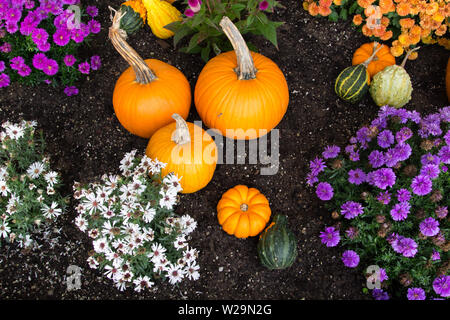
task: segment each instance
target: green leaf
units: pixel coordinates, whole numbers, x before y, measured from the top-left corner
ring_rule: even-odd
[[[339,16],[342,20],[347,20],[348,15],[347,12],[347,8],[346,10],[345,8],[341,10]]]
[[[337,22],[339,18],[339,14],[338,16],[337,12],[333,11],[328,17],[329,20],[333,22]]]
[[[208,62],[211,50],[211,47],[209,42],[208,45],[206,47],[202,48],[201,53],[201,58],[206,62]]]

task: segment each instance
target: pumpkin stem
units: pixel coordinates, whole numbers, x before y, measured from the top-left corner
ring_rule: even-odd
[[[407,60],[411,53],[420,49],[420,47],[417,47],[408,51],[400,66],[404,68]]]
[[[374,42],[374,46],[372,55],[365,61],[361,64],[363,65],[367,68],[370,63],[376,56],[376,55],[383,45],[379,46],[378,42]]]
[[[189,129],[187,124],[185,120],[178,114],[174,113],[172,117],[176,122],[176,128],[173,133],[172,136],[171,140],[177,144],[182,145],[190,142],[191,140]]]
[[[139,55],[126,41],[127,35],[125,31],[120,28],[120,22],[122,18],[125,13],[116,10],[109,6],[110,12],[111,10],[112,25],[109,29],[109,38],[117,51],[129,64],[132,68],[136,76],[136,81],[141,84],[147,84],[157,79],[156,75],[155,75],[147,64]]]
[[[230,41],[233,47],[236,54],[237,60],[237,67],[235,70],[238,76],[238,80],[250,80],[256,78],[257,69],[255,67],[253,59],[250,51],[238,29],[226,15],[221,19],[220,25],[223,31],[226,35]]]
[[[240,205],[240,209],[243,213],[244,212],[248,211],[248,205],[245,203],[244,203]]]

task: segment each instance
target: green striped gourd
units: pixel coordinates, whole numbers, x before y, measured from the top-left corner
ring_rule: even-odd
[[[119,9],[122,16],[120,20],[120,29],[125,31],[127,35],[132,35],[137,31],[144,25],[144,21],[142,16],[140,12],[136,11],[136,9],[132,7],[136,6],[134,1],[127,1],[122,4]]]
[[[419,49],[419,47],[413,49],[408,52],[400,66],[396,65],[389,66],[375,75],[369,91],[375,103],[379,106],[388,105],[397,108],[401,108],[410,101],[413,88],[411,82],[410,77],[404,68],[407,59],[411,53]]]
[[[288,229],[286,216],[282,215],[276,215],[271,223],[260,236],[257,248],[258,255],[262,264],[269,269],[282,269],[290,267],[294,262],[297,256],[297,241],[292,231]]]
[[[382,46],[378,47],[378,43],[375,42],[373,54],[364,62],[360,64],[351,66],[344,69],[339,75],[336,80],[335,85],[335,91],[338,96],[343,100],[351,103],[355,103],[362,99],[367,92],[369,87],[370,76],[366,68],[375,56],[378,51]]]

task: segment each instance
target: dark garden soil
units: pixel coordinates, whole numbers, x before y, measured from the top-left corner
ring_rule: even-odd
[[[279,29],[279,50],[260,38],[251,38],[263,54],[274,60],[285,74],[289,85],[290,103],[286,115],[277,128],[280,129],[280,167],[277,175],[265,176],[260,174],[261,165],[242,164],[238,165],[222,164],[218,166],[213,179],[207,187],[196,193],[182,196],[176,212],[189,214],[197,220],[199,226],[192,235],[191,245],[200,250],[201,278],[197,281],[186,281],[175,287],[159,280],[153,290],[138,294],[131,289],[120,293],[100,271],[90,269],[86,262],[91,245],[89,239],[73,225],[75,214],[73,208],[59,219],[39,241],[42,246],[37,252],[25,253],[13,245],[3,246],[0,251],[0,299],[256,299],[370,299],[362,291],[365,281],[361,270],[350,270],[341,263],[339,249],[329,249],[320,243],[318,235],[324,225],[333,223],[330,216],[304,182],[310,160],[329,144],[344,145],[349,137],[362,125],[374,118],[379,109],[368,95],[356,106],[339,101],[333,90],[334,81],[341,70],[350,65],[353,51],[367,40],[348,23],[333,23],[310,16],[303,9],[299,0],[282,0],[287,9],[279,10],[270,18],[287,22]],[[65,185],[64,193],[69,196],[74,181],[92,182],[108,171],[118,173],[119,163],[125,153],[133,149],[144,152],[147,141],[132,135],[123,128],[115,117],[112,104],[112,94],[116,79],[128,66],[115,51],[107,38],[107,29],[110,23],[108,4],[118,7],[121,1],[82,1],[99,6],[103,30],[86,50],[86,55],[100,54],[103,62],[102,69],[90,75],[89,79],[79,84],[80,94],[73,97],[66,97],[61,88],[54,88],[43,85],[31,88],[15,84],[0,91],[0,121],[38,120],[39,128],[43,129],[54,168],[62,173]],[[256,252],[257,238],[238,239],[225,233],[217,222],[216,206],[221,194],[237,183],[259,188],[269,199],[273,213],[288,214],[289,223],[298,240],[299,258],[291,268],[279,271],[269,271],[260,265]],[[429,114],[448,104],[445,92],[444,73],[449,53],[437,45],[421,48],[418,60],[407,62],[406,68],[411,76],[414,90],[408,108]],[[130,39],[130,43],[143,57],[160,59],[181,69],[190,81],[192,89],[204,64],[200,57],[177,52],[170,41],[156,40],[147,26]],[[70,264],[82,267],[82,286],[79,291],[66,291],[66,269]],[[193,104],[188,121],[200,120]]]

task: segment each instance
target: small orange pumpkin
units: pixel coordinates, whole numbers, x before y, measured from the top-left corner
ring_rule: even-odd
[[[449,58],[447,63],[446,72],[446,79],[445,77],[446,85],[446,90],[449,103],[450,101],[450,58]]]
[[[117,11],[113,19],[113,24],[109,30],[109,37],[113,45],[121,56],[130,64],[129,68],[122,73],[115,85],[113,96],[113,107],[119,121],[125,129],[134,134],[147,139],[157,130],[173,121],[171,117],[174,112],[187,119],[191,104],[191,92],[189,83],[183,73],[176,68],[164,62],[154,59],[143,60],[131,46],[125,41],[126,33],[120,29],[121,12]]]
[[[217,147],[214,141],[210,135],[200,127],[192,123],[186,122],[179,114],[174,114],[173,117],[176,122],[173,122],[155,132],[149,141],[146,151],[147,156],[167,164],[162,170],[162,175],[164,176],[172,172],[176,174],[181,180],[182,193],[193,193],[203,188],[209,183],[213,176],[215,170],[218,157]]]
[[[254,188],[249,188],[244,185],[237,185],[224,193],[217,206],[217,216],[219,224],[222,225],[223,230],[229,234],[234,235],[238,238],[246,238],[250,236],[256,236],[263,230],[270,219],[271,211],[267,198],[258,190]]]
[[[233,139],[254,139],[272,130],[281,120],[286,112],[289,101],[289,93],[286,80],[282,72],[272,60],[258,53],[250,52],[240,32],[226,15],[219,24],[233,45],[234,51],[220,54],[209,61],[200,73],[194,92],[196,108],[202,120],[208,127],[218,129],[223,135]]]
[[[372,61],[368,64],[367,69],[371,79],[377,73],[381,71],[386,67],[392,65],[396,64],[395,57],[391,53],[389,47],[382,44]],[[355,51],[353,57],[352,61],[352,65],[357,65],[362,63],[372,56],[373,52],[376,42],[370,43],[365,43]]]

